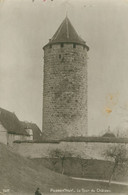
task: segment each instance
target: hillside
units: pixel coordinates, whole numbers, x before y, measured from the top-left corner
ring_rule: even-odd
[[[33,192],[38,186],[43,191],[49,191],[48,189],[52,188],[54,186],[58,186],[58,188],[62,182],[65,186],[68,186],[68,179],[65,177],[60,177],[60,175],[53,172],[43,167],[41,167],[41,169],[28,159],[26,159],[17,154],[16,154],[10,149],[6,146],[0,143],[0,178],[1,176],[0,183],[0,191],[2,191],[2,189],[11,189],[9,190],[14,191]]]
[[[111,176],[112,170],[114,165],[113,162],[109,161],[93,159],[88,159],[70,158],[66,158],[64,162],[64,174],[70,176],[74,177],[96,179],[109,180],[110,176]],[[58,173],[61,173],[62,171],[62,167],[61,160],[59,159],[52,159],[42,158],[38,159],[37,157],[37,159],[33,159],[31,160],[38,164],[38,166],[43,166]],[[122,166],[117,168],[113,176],[113,180],[116,181],[124,182],[128,182],[128,164],[124,165],[124,163]]]
[[[25,192],[28,194],[33,194],[36,188],[39,187],[42,192],[49,192],[51,188],[52,189],[72,189],[76,191],[76,189],[81,189],[83,188],[88,190],[93,188],[94,189],[100,188],[101,189],[109,189],[107,183],[96,182],[84,181],[79,181],[73,180],[67,177],[54,172],[49,170],[41,165],[39,166],[38,162],[34,163],[34,162],[19,155],[14,153],[10,147],[10,149],[5,145],[0,143],[0,192],[4,189],[10,189],[11,194],[16,194],[18,195],[20,191],[21,192]],[[127,188],[122,186],[116,185],[112,185],[110,190],[113,192],[123,192],[127,190]],[[14,192],[18,192],[18,193],[12,193]]]

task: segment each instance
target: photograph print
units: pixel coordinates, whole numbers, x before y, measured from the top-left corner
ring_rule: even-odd
[[[128,191],[128,34],[128,0],[0,0],[0,113],[0,194],[5,195],[24,195],[69,194],[114,194],[127,195]]]

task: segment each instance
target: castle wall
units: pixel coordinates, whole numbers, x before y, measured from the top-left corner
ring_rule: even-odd
[[[75,44],[75,49],[72,44],[63,44],[63,47],[61,47],[61,44],[55,44],[50,47],[49,45],[44,48],[44,79],[43,102],[43,132],[47,138],[54,138],[60,139],[67,136],[87,136],[87,49],[80,45]]]
[[[61,142],[59,143],[14,143],[13,146],[15,151],[21,155],[26,157],[35,158],[44,158],[49,157],[50,152],[55,149],[60,149],[63,151],[68,151],[72,153],[74,157],[79,155],[84,158],[91,159],[96,159],[103,160],[105,159],[104,152],[110,148],[110,147],[119,145],[119,143],[110,143],[92,142]],[[120,144],[125,145],[127,145],[126,146],[128,150],[128,142],[127,144],[123,143]]]
[[[30,140],[30,136],[23,135],[19,135],[13,134],[8,133],[7,136],[7,141],[8,145],[13,146],[13,142],[17,140],[23,141],[28,140]]]

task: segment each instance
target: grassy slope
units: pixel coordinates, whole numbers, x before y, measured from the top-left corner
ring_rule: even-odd
[[[17,154],[13,153],[13,151],[9,150],[5,145],[1,144],[0,145],[0,178],[1,176],[0,183],[0,190],[8,188],[12,190],[13,191],[24,191],[26,192],[33,191],[38,187],[39,187],[44,191],[48,191],[48,189],[53,187],[54,186],[61,186],[61,182],[63,185],[68,186],[68,179],[64,176],[65,177],[60,177],[60,175],[49,170],[43,167],[39,167],[34,164],[31,160],[27,159],[24,158]]]
[[[65,173],[67,175],[77,177],[82,177],[94,179],[109,179],[112,171],[113,165],[113,163],[109,161],[98,160],[94,159],[83,159],[84,163],[85,163],[84,174],[83,176],[82,169],[80,162],[80,160],[76,158],[68,158],[70,159],[66,159],[64,163]],[[55,165],[51,164],[52,160],[44,159],[32,159],[37,163],[41,166],[42,165],[46,167],[59,173],[61,173],[61,169],[62,169],[60,160],[54,159],[58,162]],[[123,181],[128,182],[128,167],[124,167],[126,168],[121,170],[119,168],[117,169],[113,178],[115,180],[119,181]]]
[[[65,176],[60,175],[45,168],[42,165],[38,166],[38,163],[35,163],[28,159],[26,159],[17,154],[13,153],[13,151],[12,150],[7,148],[8,147],[0,143],[0,190],[9,188],[13,193],[13,191],[22,192],[28,192],[28,194],[32,192],[33,193],[37,187],[40,187],[41,191],[44,192],[49,192],[50,188],[57,189],[65,189],[63,188],[72,189],[82,188],[87,189],[98,189],[96,188],[108,189],[108,186],[105,184],[93,182],[77,181],[72,180]],[[126,188],[118,186],[111,186],[111,188],[112,192],[126,191]]]

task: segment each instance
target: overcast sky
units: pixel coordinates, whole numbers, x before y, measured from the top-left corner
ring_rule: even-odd
[[[35,0],[33,3],[32,0],[0,0],[0,73],[0,107],[4,108],[13,112],[17,115],[19,119],[34,122],[42,129],[42,98],[43,52],[42,48],[53,35],[65,17],[68,10],[68,17],[78,33],[86,42],[90,49],[88,53],[88,75],[89,73],[88,84],[89,91],[88,98],[88,107],[89,111],[88,115],[89,121],[89,134],[101,134],[110,124],[112,131],[117,127],[128,128],[128,0],[44,0]]]

